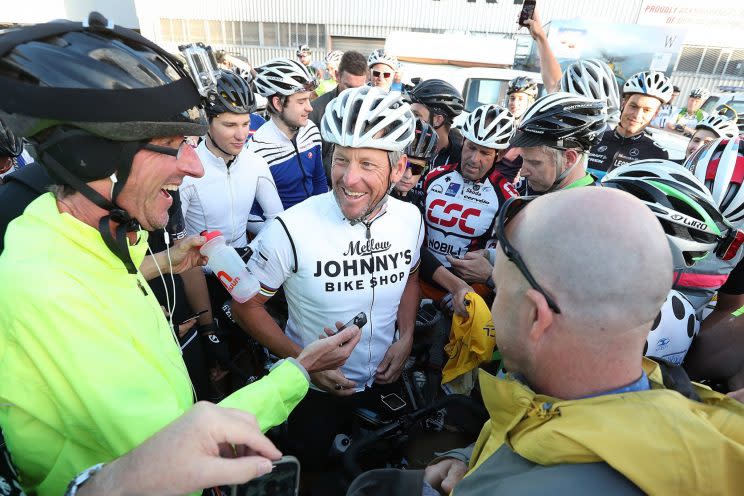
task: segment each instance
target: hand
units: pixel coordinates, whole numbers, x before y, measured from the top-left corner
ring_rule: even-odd
[[[403,338],[391,344],[376,371],[375,382],[382,384],[388,384],[396,381],[402,372],[405,363],[410,354],[413,340],[412,336],[408,338]]]
[[[260,431],[255,416],[240,410],[225,408],[206,402],[198,402],[187,412],[129,453],[107,465],[77,492],[80,496],[98,494],[150,494],[171,495],[191,493],[209,487],[242,483],[269,472],[271,468],[271,461],[280,458],[281,453]]]
[[[744,403],[744,388],[733,391],[730,392],[726,395],[742,403]]]
[[[446,260],[451,264],[453,272],[468,283],[480,283],[485,284],[494,269],[485,256],[485,250],[470,252],[466,253],[463,259],[458,259],[448,255]]]
[[[448,293],[442,300],[440,306],[446,308],[450,315],[454,312],[456,314],[464,318],[468,318],[469,315],[468,310],[465,304],[465,296],[470,292],[474,292],[473,288],[467,284],[463,284],[457,288],[457,290],[453,293]]]
[[[534,40],[546,40],[546,34],[543,28],[538,11],[537,7],[534,8],[532,19],[525,20],[525,25],[529,30],[530,34]]]
[[[204,266],[209,258],[200,254],[199,249],[207,240],[201,236],[190,236],[175,244],[170,253],[172,269],[172,273],[179,274],[187,270],[197,266]]]
[[[467,470],[467,465],[462,461],[452,458],[447,458],[425,468],[424,480],[443,495],[447,495],[451,493],[456,484],[462,480]]]
[[[352,326],[328,337],[322,337],[306,346],[297,358],[301,365],[311,374],[319,371],[336,369],[344,364],[361,337],[361,332],[357,326]],[[343,323],[337,322],[336,324],[337,328],[343,327]],[[330,329],[324,329],[327,334],[331,332]]]
[[[332,394],[340,396],[349,396],[355,393],[356,383],[346,378],[340,370],[336,369],[337,370],[331,370],[323,371],[311,374],[311,379],[313,384],[323,390]]]

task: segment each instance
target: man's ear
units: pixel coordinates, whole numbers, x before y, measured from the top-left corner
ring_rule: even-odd
[[[271,97],[271,103],[274,108],[277,112],[281,112],[283,109],[282,101],[282,97],[275,95]]]
[[[405,172],[407,165],[407,155],[403,154],[398,161],[392,168],[391,173],[391,183],[397,183],[402,178]]]
[[[443,115],[435,114],[432,117],[432,128],[437,129],[443,125],[445,121],[445,117]]]
[[[530,288],[526,291],[525,296],[533,306],[533,310],[530,315],[530,322],[528,322],[529,329],[527,335],[530,346],[540,346],[554,321],[555,315],[548,305],[544,295],[535,289]]]
[[[575,149],[568,149],[564,152],[566,159],[566,166],[564,170],[567,170],[574,165],[580,160],[581,156]]]

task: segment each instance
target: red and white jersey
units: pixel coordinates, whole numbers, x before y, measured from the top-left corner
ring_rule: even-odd
[[[510,198],[518,196],[517,189],[493,167],[480,181],[471,181],[463,177],[459,171],[459,164],[448,164],[434,169],[426,176],[424,187],[426,194],[425,204],[426,246],[446,268],[450,266],[445,256],[450,255],[457,258],[463,257],[467,252],[486,248],[493,237],[493,230],[500,209],[504,202]]]

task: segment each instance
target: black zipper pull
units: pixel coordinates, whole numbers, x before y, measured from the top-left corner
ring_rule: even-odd
[[[366,228],[366,239],[369,240],[371,239],[371,230],[370,232],[371,223],[368,223],[364,222],[364,224]]]
[[[143,286],[139,279],[136,279],[137,283],[137,284],[145,296],[149,295],[148,294],[146,290]]]

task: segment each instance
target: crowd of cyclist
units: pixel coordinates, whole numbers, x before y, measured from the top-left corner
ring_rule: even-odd
[[[722,392],[739,395],[744,387],[743,347],[736,318],[744,306],[744,143],[732,115],[699,111],[705,91],[693,89],[687,108],[671,108],[674,86],[663,73],[643,70],[619,86],[611,67],[599,59],[576,60],[559,73],[548,47],[542,48],[543,81],[521,76],[509,81],[504,102],[481,104],[455,125],[465,106],[460,90],[441,78],[402,84],[401,63],[387,51],[328,53],[323,64],[313,64],[308,47],[299,46],[296,58],[276,58],[251,67],[241,57],[223,56],[215,87],[199,97],[182,89],[179,61],[143,38],[95,24],[51,23],[51,27],[0,35],[0,70],[14,97],[0,107],[2,156],[0,274],[6,282],[28,264],[29,246],[54,205],[77,193],[107,212],[92,234],[111,253],[102,268],[119,264],[125,276],[141,273],[165,313],[159,318],[179,344],[194,395],[174,385],[184,380],[172,371],[164,375],[177,404],[167,412],[144,407],[152,422],[119,443],[117,421],[100,421],[120,407],[130,424],[140,421],[130,404],[157,401],[158,388],[150,384],[147,398],[114,397],[127,381],[106,375],[131,371],[133,380],[148,381],[134,354],[116,359],[93,348],[118,345],[115,341],[95,340],[82,350],[71,348],[63,330],[46,334],[28,329],[56,327],[55,315],[31,319],[19,312],[42,314],[58,309],[65,326],[95,326],[94,318],[127,320],[132,311],[144,313],[130,325],[146,327],[152,308],[123,298],[120,305],[90,302],[71,309],[67,299],[78,287],[65,278],[101,278],[81,298],[119,287],[123,280],[96,274],[81,260],[46,281],[63,287],[36,302],[23,288],[4,284],[1,324],[5,329],[0,357],[0,422],[26,491],[60,495],[69,481],[74,495],[101,467],[72,480],[83,468],[124,455],[199,399],[239,408],[248,384],[277,392],[254,412],[262,430],[281,424],[271,435],[280,449],[301,459],[305,494],[343,494],[349,483],[332,476],[334,440],[349,429],[359,408],[397,410],[379,398],[405,394],[400,378],[413,351],[420,299],[430,299],[442,314],[427,365],[441,381],[453,321],[489,312],[469,295],[477,294],[489,307],[495,296],[494,268],[502,250],[513,260],[498,234],[505,224],[505,205],[585,187],[616,189],[641,200],[659,221],[671,249],[673,284],[645,342],[644,354]],[[206,231],[220,231],[241,256],[262,289],[249,302],[235,303],[210,268],[188,258]],[[128,110],[85,108],[73,112],[52,106],[42,87],[117,92],[173,88],[174,104],[161,112],[140,105]],[[162,181],[153,201],[167,204],[167,223],[129,217],[129,192],[148,180],[128,168],[142,150],[192,164]],[[679,164],[647,131],[666,112],[659,126],[691,137]],[[48,354],[81,353],[92,367],[86,388],[72,384],[65,367]],[[423,494],[448,494],[453,482],[427,469]],[[129,253],[126,241],[138,226],[149,231],[148,252]],[[367,320],[355,334],[332,331],[363,310]],[[56,78],[54,57],[66,56],[67,81]],[[18,101],[26,84],[38,90],[38,102]],[[484,385],[455,388],[478,401]],[[431,467],[453,467],[454,454],[432,460]],[[317,350],[328,338],[336,341],[323,363]],[[49,233],[71,228],[68,219],[50,221]],[[207,120],[185,112],[198,99]],[[528,278],[557,315],[559,305]],[[163,342],[137,338],[134,347],[163,346]],[[266,99],[265,115],[257,116],[257,94]],[[50,453],[40,454],[28,443],[50,446]],[[60,254],[75,249],[56,237]],[[86,95],[71,90],[70,101],[79,104]],[[75,235],[92,244],[91,232],[81,230]],[[537,24],[529,27],[536,39],[545,35]],[[157,140],[183,134],[184,143]],[[137,278],[136,296],[149,293]],[[56,271],[53,256],[40,267]],[[133,62],[142,65],[141,74],[130,73]],[[97,181],[111,181],[105,189],[90,186]],[[88,166],[111,158],[110,166]],[[127,228],[110,231],[108,221]],[[147,367],[159,367],[144,353]],[[95,52],[110,54],[103,62]]]

